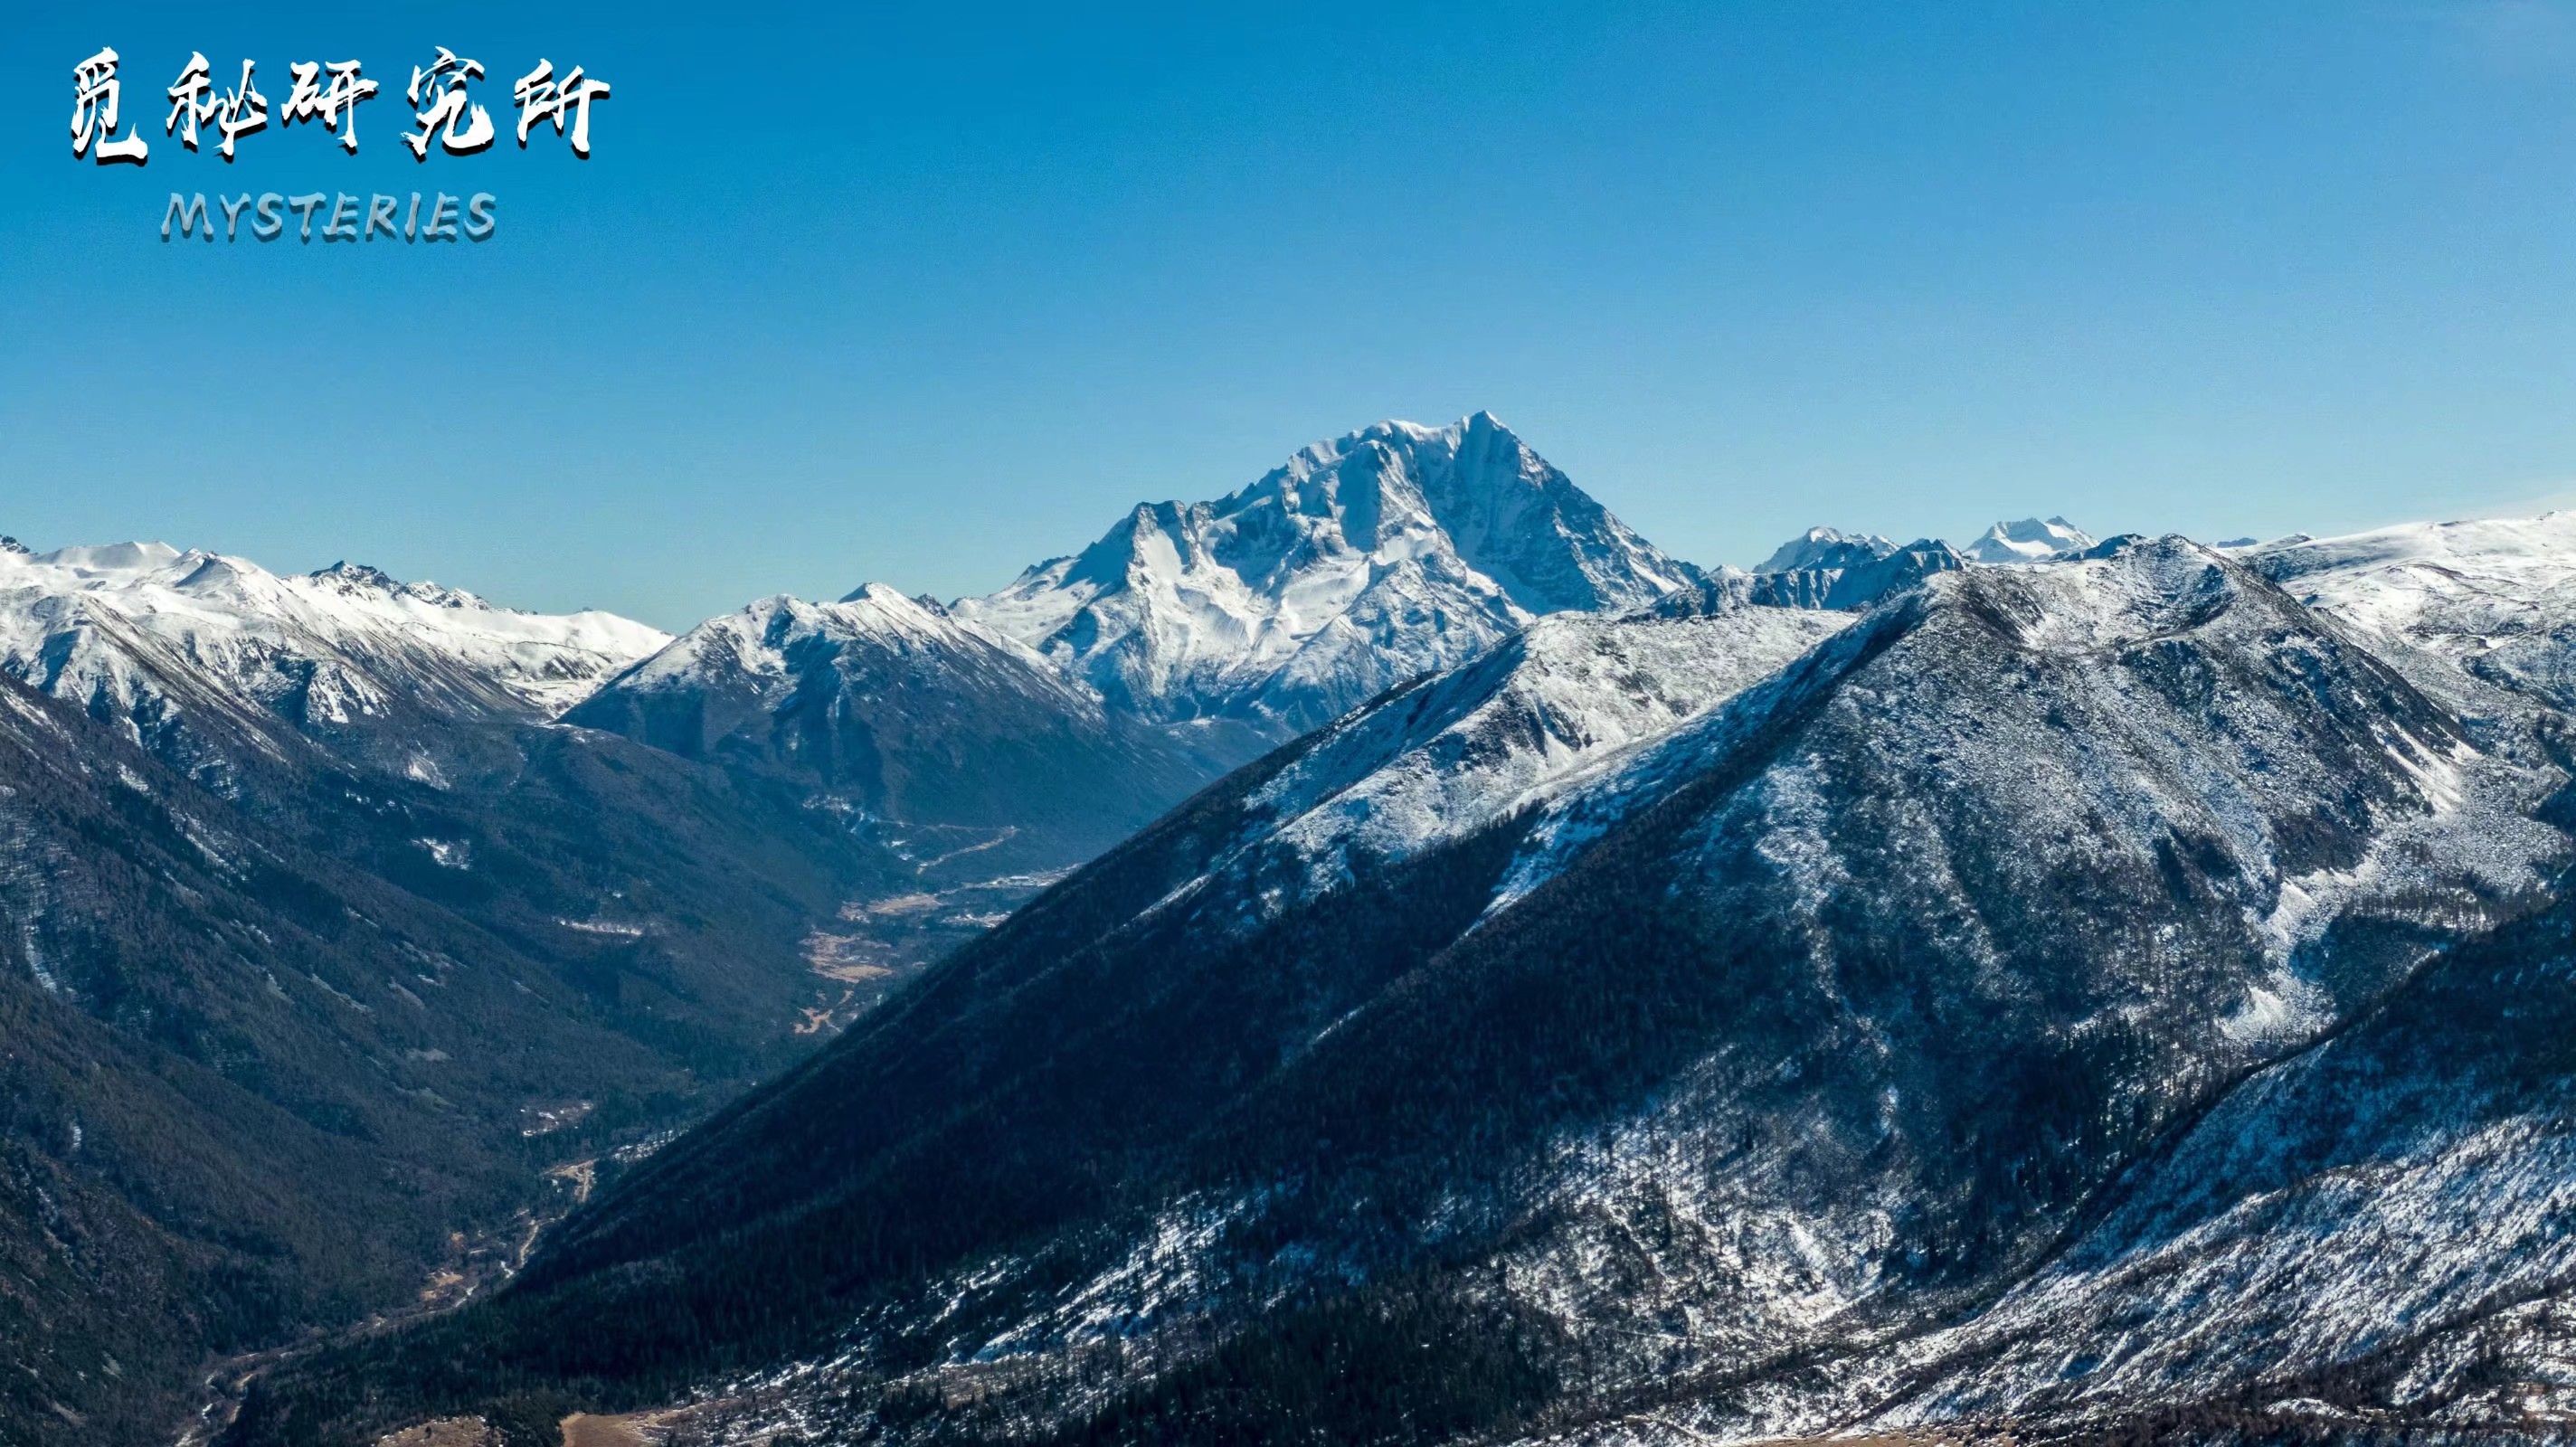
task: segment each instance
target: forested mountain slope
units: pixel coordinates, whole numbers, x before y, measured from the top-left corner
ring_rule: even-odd
[[[1786,1426],[1900,1400],[1871,1349],[1954,1327],[2044,1266],[2169,1139],[2407,994],[2429,960],[2545,903],[2569,846],[2542,806],[2565,777],[2542,753],[2489,746],[2352,637],[2237,563],[2173,538],[2074,564],[1940,573],[1774,667],[1750,666],[1676,723],[1600,750],[1495,810],[1377,847],[1366,810],[1266,809],[1300,778],[1336,781],[1322,796],[1422,800],[1423,747],[1500,693],[1467,685],[1415,727],[1394,727],[1416,689],[1277,753],[1074,876],[807,1063],[634,1170],[562,1229],[509,1291],[423,1330],[316,1360],[262,1388],[241,1441],[321,1440],[442,1411],[530,1412],[711,1393],[691,1420],[937,1440],[1494,1436],[1619,1422],[1646,1402]],[[1465,747],[1445,767],[1469,774],[1493,756]]]

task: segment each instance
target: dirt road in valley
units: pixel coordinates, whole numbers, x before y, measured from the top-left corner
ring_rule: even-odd
[[[174,1447],[204,1447],[231,1425],[251,1384],[268,1370],[338,1342],[383,1332],[458,1308],[485,1289],[506,1281],[527,1263],[543,1231],[587,1200],[598,1179],[596,1157],[551,1166],[543,1175],[552,1188],[544,1200],[478,1237],[452,1234],[448,1257],[431,1271],[413,1302],[378,1312],[344,1330],[225,1360],[203,1379],[208,1396],[193,1420],[176,1437]],[[471,1418],[425,1423],[382,1439],[378,1447],[484,1447],[490,1430]]]

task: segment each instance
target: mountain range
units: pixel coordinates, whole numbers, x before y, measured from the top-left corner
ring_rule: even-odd
[[[1393,693],[1241,771],[1016,913],[813,1058],[608,1185],[499,1297],[398,1338],[328,1353],[253,1395],[244,1440],[296,1441],[373,1394],[499,1422],[568,1405],[690,1404],[669,1419],[708,1433],[789,1428],[821,1440],[1386,1440],[1628,1435],[1663,1417],[1721,1436],[1782,1435],[1995,1399],[2035,1414],[2049,1395],[2012,1386],[2003,1316],[2163,1153],[2523,921],[2544,921],[2570,846],[2548,803],[2567,778],[2539,733],[2487,737],[2246,563],[2172,538],[2048,568],[1951,569],[1855,618],[1742,603],[1547,620],[1480,662]],[[2058,1316],[2021,1334],[2081,1357]],[[2364,1321],[2334,1348],[2375,1347]]]
[[[300,576],[152,544],[0,553],[0,962],[10,1121],[0,1140],[0,1436],[42,1443],[193,1434],[238,1443],[557,1441],[567,1413],[639,1412],[617,1427],[705,1441],[1659,1441],[1820,1435],[2237,1438],[2533,1430],[2562,1409],[2565,1158],[2569,694],[2576,537],[2559,517],[2223,547],[2004,522],[1964,547],[1815,528],[1747,572],[1664,555],[1485,413],[1440,429],[1387,421],[1313,447],[1215,503],[1141,505],[1091,547],[949,604],[867,584],[835,603],[770,597],[672,636],[604,614],[530,615],[347,564]]]
[[[245,560],[147,542],[30,553],[16,546],[0,548],[0,672],[117,725],[180,768],[221,781],[238,746],[275,758],[289,752],[276,736],[287,728],[428,778],[443,767],[435,749],[421,746],[446,726],[548,719],[621,670],[670,641],[659,630],[602,612],[543,617],[499,608],[461,590],[399,582],[371,568],[341,564],[307,575],[277,576]]]
[[[253,1351],[406,1300],[419,1280],[441,1301],[488,1286],[514,1255],[507,1241],[570,1201],[567,1183],[781,1068],[1071,868],[1260,751],[1288,726],[1253,712],[1187,719],[1117,704],[1067,666],[975,616],[865,586],[834,603],[777,597],[674,636],[596,611],[547,617],[494,606],[463,591],[341,563],[307,575],[151,542],[37,552],[0,541],[0,686],[13,710],[16,772],[0,781],[0,1002],[12,1014],[6,1204],[0,1204],[0,1294],[18,1314],[0,1410],[12,1435],[63,1441],[156,1434],[191,1398],[208,1357]],[[1340,629],[1325,574],[1392,574],[1341,599],[1352,620],[1384,607],[1427,565],[1492,615],[1426,644],[1425,660],[1451,663],[1553,605],[1550,590],[1651,586],[1621,571],[1652,551],[1490,420],[1316,448],[1224,512],[1245,535],[1309,526],[1280,504],[1280,481],[1331,455],[1347,466],[1351,505],[1389,513],[1370,559],[1347,546],[1348,508],[1264,575],[1306,622]],[[1386,438],[1410,448],[1384,500],[1359,503]],[[1334,697],[1410,678],[1393,672],[1318,685]],[[1435,496],[1455,537],[1427,518],[1390,515]],[[1340,495],[1330,478],[1300,495],[1310,507]]]

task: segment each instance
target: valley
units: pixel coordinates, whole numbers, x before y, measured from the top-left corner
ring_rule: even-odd
[[[587,1158],[559,1164],[543,1171],[541,1193],[507,1220],[470,1236],[462,1230],[449,1233],[443,1259],[431,1270],[412,1300],[373,1311],[363,1321],[317,1333],[300,1342],[244,1353],[224,1360],[206,1374],[201,1383],[207,1397],[173,1447],[203,1447],[221,1438],[232,1424],[249,1389],[264,1374],[331,1344],[372,1337],[462,1307],[480,1294],[503,1285],[527,1264],[545,1230],[588,1201],[599,1181],[600,1159]],[[430,1425],[394,1435],[424,1447],[485,1447],[475,1440],[481,1430]],[[611,1168],[642,1159],[652,1143],[620,1151]]]
[[[805,939],[806,958],[813,973],[828,983],[817,993],[816,1003],[802,1006],[794,1030],[801,1036],[839,1031],[947,954],[1003,921],[1013,911],[1069,873],[1070,869],[969,881],[928,890],[844,902],[830,927],[818,928]],[[966,844],[922,864],[924,871],[1007,841],[1004,835],[984,844]]]

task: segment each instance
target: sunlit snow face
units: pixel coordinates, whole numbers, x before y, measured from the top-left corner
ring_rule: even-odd
[[[317,721],[343,723],[377,714],[395,696],[458,707],[519,709],[538,717],[561,711],[601,679],[665,644],[667,634],[603,612],[550,616],[494,608],[470,594],[429,584],[402,584],[374,570],[342,566],[307,575],[276,576],[245,559],[178,549],[159,543],[123,543],[35,553],[0,553],[0,669],[61,695],[86,698],[101,691],[128,707],[139,694],[158,692],[163,671],[132,655],[136,646],[166,649],[243,702],[264,708],[274,704],[283,660],[293,660],[314,680]],[[499,693],[481,702],[455,696],[451,664],[490,681]],[[50,646],[77,666],[43,663]]]
[[[1085,553],[1036,567],[993,596],[959,601],[957,612],[1031,644],[1113,701],[1160,720],[1226,715],[1266,723],[1283,737],[1329,720],[1399,681],[1473,658],[1539,616],[1567,609],[1608,610],[1645,603],[1697,579],[1696,571],[1653,550],[1488,416],[1480,414],[1443,429],[1390,421],[1303,451],[1253,485],[1212,503],[1143,505]]]

